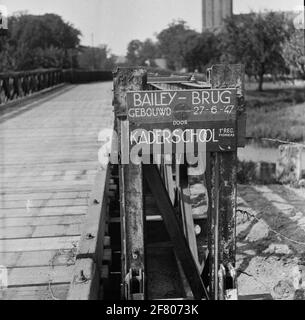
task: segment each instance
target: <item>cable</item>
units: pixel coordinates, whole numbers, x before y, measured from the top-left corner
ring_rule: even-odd
[[[305,246],[305,242],[301,242],[287,237],[279,232],[273,229],[267,224],[268,229],[275,234],[280,236],[288,241],[292,242],[296,244],[303,245]],[[239,212],[245,215],[249,218],[253,218],[255,220],[259,222],[262,219],[259,219],[254,215],[250,213],[247,211],[238,209],[237,212]]]
[[[276,142],[286,144],[294,145],[305,148],[305,145],[303,144],[287,141],[282,140],[278,139],[266,138],[260,138],[261,140],[266,141]]]
[[[293,142],[277,139],[271,138],[266,138],[262,137],[264,138],[252,137],[248,137],[245,139],[250,140],[260,140],[264,141],[275,142],[283,144],[293,145],[298,146],[304,148],[305,148],[305,144]]]

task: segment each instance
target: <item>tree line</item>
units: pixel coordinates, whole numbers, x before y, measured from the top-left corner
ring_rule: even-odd
[[[206,31],[201,33],[192,29],[182,20],[178,20],[171,23],[165,29],[158,33],[155,40],[148,39],[144,41],[132,40],[128,45],[125,66],[148,66],[155,69],[158,65],[155,59],[165,59],[170,72],[184,71],[193,72],[204,72],[206,68],[216,63],[243,63],[246,68],[246,75],[257,80],[259,90],[263,90],[263,82],[266,77],[277,79],[284,76],[305,77],[304,38],[304,31],[296,28],[292,20],[285,13],[271,12],[237,15],[227,19],[222,29],[215,31]],[[9,31],[7,37],[0,37],[0,72],[31,70],[41,68],[80,68],[92,70],[100,69],[111,70],[115,67],[118,58],[112,54],[106,44],[93,48],[80,45],[81,32],[56,14],[32,15],[22,12],[9,17],[8,24]]]
[[[115,57],[111,55],[106,45],[102,45],[95,48],[86,47],[80,45],[81,32],[71,24],[63,20],[60,16],[55,14],[33,15],[24,12],[20,12],[8,18],[8,33],[7,37],[0,37],[0,72],[19,71],[23,71],[36,69],[59,68],[109,69],[113,69]]]
[[[259,91],[263,89],[263,82],[266,77],[276,79],[290,75],[294,77],[305,77],[304,38],[304,32],[296,28],[291,17],[284,13],[275,12],[253,13],[237,15],[225,20],[224,26],[216,32],[207,31],[200,33],[188,27],[185,21],[179,20],[173,22],[156,36],[156,42],[149,39],[144,41],[134,40],[129,43],[127,57],[129,65],[143,65],[156,66],[156,58],[164,58],[167,62],[167,66],[170,70],[177,71],[183,70],[203,72],[208,67],[215,63],[244,63],[247,77],[257,79]]]

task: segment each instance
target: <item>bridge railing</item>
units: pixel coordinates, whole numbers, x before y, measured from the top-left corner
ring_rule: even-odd
[[[65,82],[76,84],[95,82],[104,81],[112,81],[113,77],[113,75],[112,71],[98,70],[80,70],[76,69],[72,70],[68,70],[63,70],[64,78]]]
[[[33,94],[56,86],[63,83],[73,83],[73,84],[94,82],[101,81],[112,81],[112,71],[96,70],[81,70],[73,69],[68,70],[58,69],[46,69],[42,70],[38,70],[20,72],[0,73],[0,105],[6,104],[6,103],[29,96]]]
[[[20,72],[0,73],[0,104],[2,104],[28,96],[32,94],[57,85],[64,82],[64,78],[62,69],[49,69],[47,70],[40,70]]]

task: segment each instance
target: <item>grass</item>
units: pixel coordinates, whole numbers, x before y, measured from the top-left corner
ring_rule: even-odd
[[[247,136],[257,139],[264,138],[268,138],[277,139],[294,142],[305,142],[305,82],[302,86],[290,85],[284,86],[280,84],[264,85],[267,89],[263,92],[254,91],[248,85],[248,90],[246,91],[247,111],[248,118],[247,123]]]

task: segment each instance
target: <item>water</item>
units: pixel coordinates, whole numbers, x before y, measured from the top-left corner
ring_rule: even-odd
[[[279,150],[275,148],[267,148],[260,146],[257,144],[250,144],[243,148],[239,148],[238,151],[238,156],[239,160],[244,161],[263,162],[272,163],[276,163],[279,157]],[[305,150],[303,150],[302,159],[302,167],[304,171],[305,169]]]

